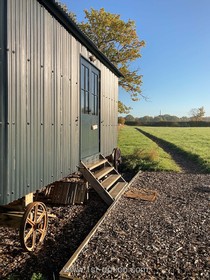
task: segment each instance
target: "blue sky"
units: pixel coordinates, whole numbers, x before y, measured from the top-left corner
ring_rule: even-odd
[[[146,46],[141,50],[142,57],[131,66],[139,69],[139,74],[143,74],[142,94],[147,97],[147,101],[143,99],[137,102],[132,102],[128,93],[120,89],[119,92],[119,99],[127,105],[133,108],[131,114],[136,117],[141,117],[146,115],[155,116],[162,114],[166,114],[175,115],[180,117],[185,116],[189,117],[189,113],[192,108],[197,108],[204,106],[206,116],[210,116],[210,0],[99,0],[61,0],[61,2],[66,4],[70,10],[76,14],[78,21],[84,20],[84,9],[90,10],[92,8],[96,9],[105,8],[105,10],[112,13],[119,14],[124,21],[130,19],[135,21],[138,35],[141,40],[145,40]]]

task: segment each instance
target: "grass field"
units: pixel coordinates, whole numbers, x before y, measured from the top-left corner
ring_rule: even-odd
[[[162,150],[158,145],[135,129],[135,127],[127,126],[119,127],[118,140],[118,145],[121,150],[123,158],[123,171],[131,171],[136,172],[140,170],[166,171],[174,171],[179,172],[180,170],[176,163],[172,160],[171,156]]]
[[[184,128],[180,127],[176,128],[172,127],[141,127],[141,129],[157,137],[165,140],[175,145],[179,151],[183,151],[193,160],[199,163],[206,171],[210,172],[210,128],[199,127],[188,128]]]

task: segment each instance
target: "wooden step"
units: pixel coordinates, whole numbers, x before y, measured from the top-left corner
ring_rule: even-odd
[[[107,162],[107,160],[105,159],[99,159],[98,161],[90,163],[85,164],[87,169],[92,170],[96,168],[97,167],[98,167]]]
[[[100,154],[98,159],[96,159],[92,162],[86,160],[86,162],[81,161],[80,166],[81,173],[82,173],[84,177],[95,190],[99,195],[107,204],[107,205],[111,205],[124,191],[127,185],[127,183],[117,171],[111,164],[104,156]]]
[[[113,174],[108,177],[101,183],[103,187],[107,190],[122,176],[119,174]]]
[[[113,170],[114,170],[114,167],[106,167],[102,169],[100,169],[100,170],[95,172],[94,175],[98,180],[102,178]]]
[[[115,200],[118,196],[119,195],[120,195],[124,188],[127,184],[127,182],[118,182],[109,192],[110,196],[114,198]]]

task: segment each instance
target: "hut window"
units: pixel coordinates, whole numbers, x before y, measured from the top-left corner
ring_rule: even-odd
[[[92,83],[91,88],[91,111],[93,115],[98,115],[98,75],[94,72],[92,72],[91,83]]]
[[[89,79],[89,69],[84,65],[82,65],[81,70],[81,107],[82,113],[88,113],[89,111]]]
[[[98,106],[99,108],[99,71],[87,61],[82,59],[81,62],[81,112],[84,114],[98,115],[99,111]]]

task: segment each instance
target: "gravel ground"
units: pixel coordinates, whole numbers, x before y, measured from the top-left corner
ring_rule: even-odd
[[[47,234],[44,243],[40,249],[35,252],[24,252],[20,245],[19,236],[19,231],[15,229],[0,227],[0,279],[8,279],[9,275],[11,280],[19,279],[24,280],[30,280],[33,272],[42,273],[46,279],[57,279],[60,271],[71,256],[84,239],[100,218],[105,212],[107,208],[106,204],[95,193],[91,192],[90,197],[86,205],[79,205],[57,206],[47,205],[48,211],[56,215],[58,218],[49,218],[49,222]]]
[[[155,190],[159,193],[156,201],[152,202],[121,197],[115,207],[84,249],[70,270],[73,276],[77,276],[80,279],[210,279],[210,256],[209,252],[210,238],[210,174],[183,174],[160,172],[143,172],[138,175],[131,186],[138,189],[144,189]]]

